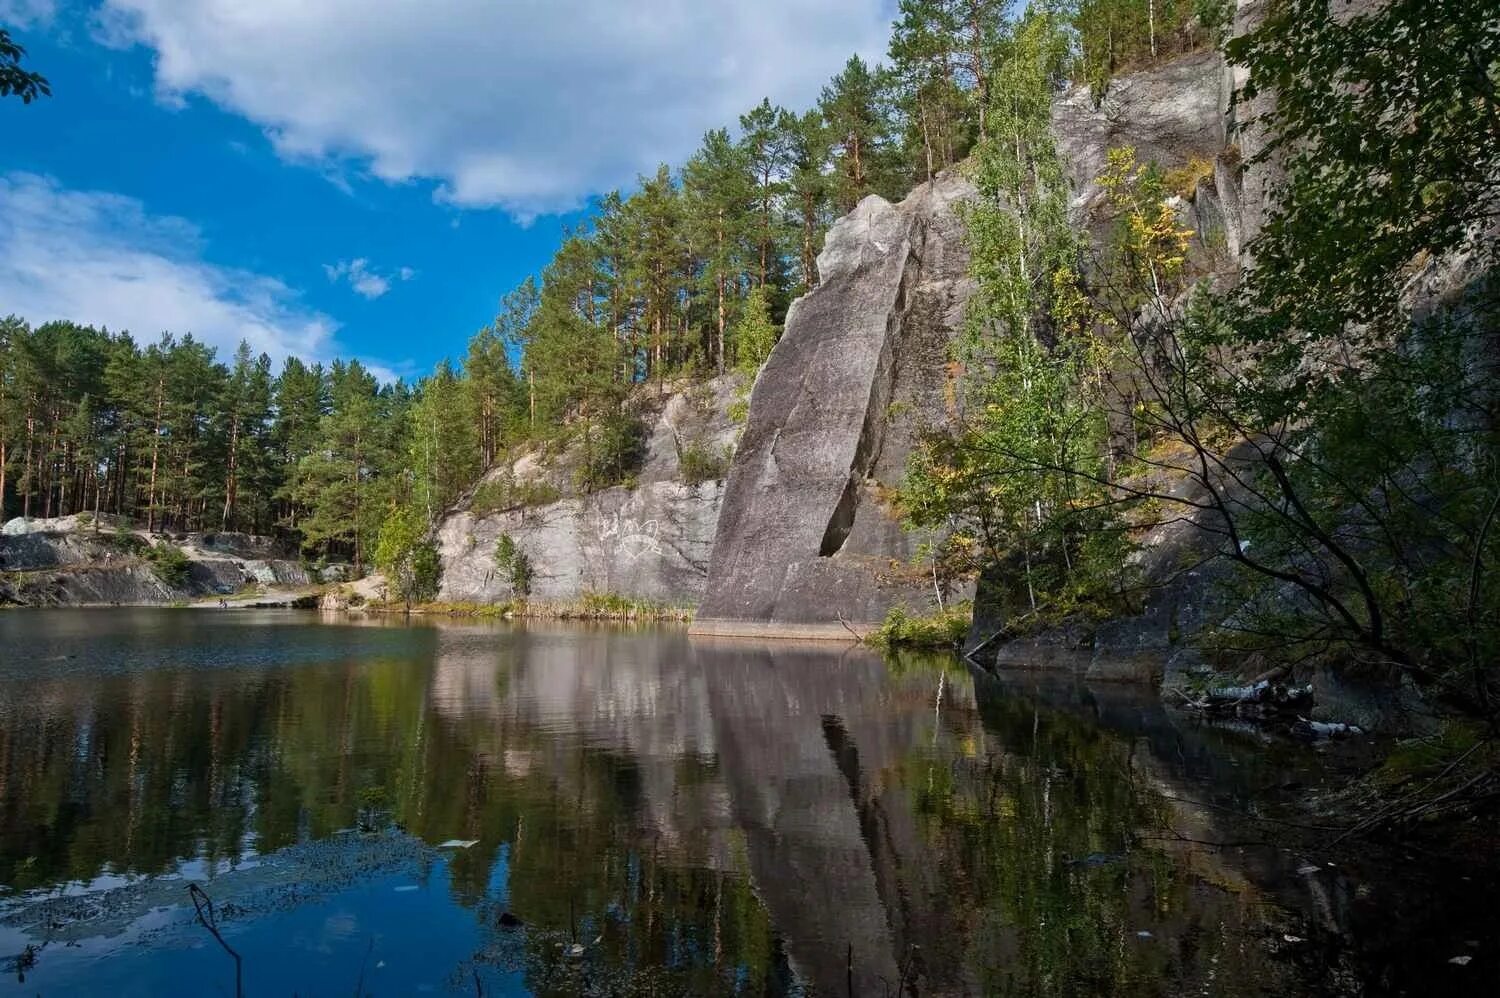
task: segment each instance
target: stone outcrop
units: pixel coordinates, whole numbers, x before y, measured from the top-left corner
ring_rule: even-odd
[[[1083,225],[1098,221],[1103,193],[1096,179],[1105,170],[1108,151],[1127,146],[1135,148],[1140,163],[1153,162],[1168,169],[1185,165],[1194,159],[1214,160],[1225,147],[1225,73],[1223,59],[1217,51],[1208,50],[1113,80],[1102,99],[1096,100],[1087,83],[1074,84],[1053,103],[1051,126],[1074,192],[1072,211],[1074,220]]]
[[[949,342],[960,326],[970,287],[964,228],[957,206],[974,195],[972,184],[955,172],[920,187],[897,206],[873,195],[832,227],[819,258],[820,286],[792,304],[783,335],[756,379],[747,422],[726,483],[705,594],[694,625],[694,633],[844,638],[869,629],[897,604],[924,613],[933,599],[930,578],[910,564],[919,538],[904,532],[884,495],[900,482],[916,436],[945,421],[945,384]]]
[[[581,451],[576,443],[556,453],[527,451],[491,470],[477,488],[440,523],[436,536],[443,568],[439,599],[451,602],[499,602],[515,597],[508,573],[497,565],[496,546],[507,535],[530,560],[535,572],[529,596],[543,600],[571,600],[591,591],[685,606],[695,603],[703,593],[724,484],[712,479],[692,484],[684,481],[683,455],[692,451],[710,462],[726,463],[740,427],[729,416],[744,379],[732,373],[699,385],[645,386],[635,401],[647,430],[642,465],[632,484],[579,495],[572,478]],[[556,500],[491,510],[475,499],[503,486],[522,496],[543,493]]]
[[[299,561],[275,539],[239,533],[148,534],[119,519],[105,516],[97,526],[86,515],[46,519],[17,517],[0,526],[0,604],[44,605],[155,604],[239,593],[249,587],[298,588],[343,577],[342,566],[318,572]],[[166,584],[142,555],[151,544],[175,545],[187,559],[186,579],[180,584]]]

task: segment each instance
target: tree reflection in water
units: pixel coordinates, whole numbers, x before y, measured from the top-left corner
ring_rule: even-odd
[[[1200,992],[1231,995],[1362,986],[1370,975],[1392,974],[1379,943],[1352,938],[1346,886],[1285,885],[1296,856],[1271,848],[1201,846],[1247,835],[1188,799],[1244,807],[1306,758],[1181,725],[1153,701],[1073,687],[1003,686],[944,657],[882,657],[862,649],[691,641],[678,630],[322,623],[289,615],[182,616],[157,611],[105,611],[75,632],[47,614],[4,616],[0,647],[43,647],[68,665],[6,662],[0,668],[0,881],[16,892],[0,904],[0,949],[51,938],[81,945],[45,949],[31,978],[120,992],[110,974],[150,965],[168,974],[192,935],[185,918],[143,939],[120,929],[181,891],[181,881],[119,887],[112,878],[214,871],[208,888],[231,913],[224,930],[245,956],[247,990],[348,990],[366,959],[385,966],[409,940],[377,929],[394,896],[359,887],[416,880],[432,930],[447,923],[429,961],[378,980],[386,992],[432,983],[472,994],[476,973],[487,993],[723,993],[1121,995]],[[280,948],[298,945],[298,912],[349,918],[349,930],[288,962]],[[111,899],[60,918],[42,895],[68,881],[93,886],[82,894]],[[73,966],[75,948],[91,953],[91,967]]]

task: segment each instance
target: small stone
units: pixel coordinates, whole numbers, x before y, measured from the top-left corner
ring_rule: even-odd
[[[566,951],[568,956],[572,958],[577,958],[582,956],[585,950],[584,945],[577,943],[573,943]]]

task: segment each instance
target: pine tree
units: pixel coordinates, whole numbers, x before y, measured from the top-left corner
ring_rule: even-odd
[[[745,266],[744,227],[753,194],[747,147],[734,144],[723,129],[706,134],[702,148],[690,159],[683,172],[688,221],[701,254],[702,265],[699,291],[712,308],[713,343],[706,348],[718,373],[725,371],[727,328]],[[761,247],[762,258],[769,251]]]
[[[963,155],[968,143],[964,130],[964,95],[957,82],[957,27],[950,4],[944,0],[899,0],[899,19],[894,25],[889,47],[891,88],[897,106],[906,123],[907,146],[917,161],[911,164],[914,179],[928,181]]]
[[[240,488],[243,479],[258,484],[264,481],[265,447],[271,413],[272,387],[269,356],[253,356],[248,342],[242,341],[237,349],[233,367],[219,401],[221,431],[225,437],[225,458],[224,499],[220,520],[220,530],[228,530],[239,512]],[[270,498],[253,492],[251,526],[258,524],[262,500]]]
[[[321,365],[309,366],[296,357],[288,357],[274,387],[275,409],[272,438],[281,470],[281,484],[273,496],[281,501],[280,524],[290,531],[297,531],[304,512],[300,478],[302,462],[313,453],[319,441],[321,424],[330,407],[327,378]]]
[[[644,359],[647,377],[665,375],[672,363],[683,325],[681,307],[685,300],[688,280],[686,236],[681,199],[668,167],[663,164],[652,178],[642,178],[641,191],[629,201],[638,236],[633,274],[641,296],[641,324],[646,336],[647,352]],[[592,313],[583,317],[592,324]]]
[[[421,383],[411,410],[409,434],[409,454],[416,504],[430,523],[435,521],[484,470],[478,432],[480,421],[472,406],[475,396],[446,359],[439,364],[434,374]]]
[[[822,90],[819,109],[828,126],[835,150],[836,200],[841,211],[851,211],[867,194],[885,192],[888,181],[887,169],[890,123],[881,102],[877,75],[858,55],[850,57],[844,69]]]
[[[749,235],[754,248],[756,286],[772,285],[779,288],[783,283],[777,219],[777,206],[786,189],[786,175],[791,165],[793,150],[780,123],[787,110],[773,107],[767,99],[740,119],[742,149],[745,167],[751,179],[755,219]]]
[[[305,544],[311,548],[335,546],[349,553],[358,572],[363,566],[370,537],[384,517],[368,487],[372,472],[372,454],[379,446],[378,421],[381,409],[377,381],[356,361],[334,361],[329,376],[331,410],[320,422],[318,444],[300,462],[298,498],[309,511],[301,526]]]
[[[570,254],[560,254],[545,272],[538,306],[530,323],[525,366],[535,371],[539,419],[554,426],[571,419],[581,436],[585,453],[584,488],[592,488],[601,483],[601,470],[619,466],[614,453],[601,453],[601,441],[607,439],[626,387],[617,379],[620,368],[619,343],[607,328],[595,321],[596,311],[589,291],[594,271],[579,265],[586,259],[587,246],[579,246]]]
[[[831,152],[831,137],[826,123],[819,111],[813,110],[800,115],[784,112],[778,123],[789,152],[789,164],[787,210],[791,227],[796,232],[797,256],[803,292],[808,291],[818,284],[816,258],[820,248],[821,234],[828,224],[829,204],[833,184],[826,172]]]

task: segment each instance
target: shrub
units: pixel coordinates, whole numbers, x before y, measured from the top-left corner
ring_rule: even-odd
[[[884,622],[871,638],[875,643],[888,647],[956,648],[962,643],[970,627],[972,616],[972,603],[964,600],[927,616],[911,616],[903,607],[897,606],[890,610]]]
[[[529,556],[521,550],[510,535],[502,534],[496,543],[495,558],[499,570],[504,573],[515,596],[524,598],[530,594],[534,573],[534,566]]]
[[[1195,157],[1183,166],[1166,171],[1164,182],[1169,191],[1178,195],[1186,201],[1194,200],[1200,179],[1212,178],[1214,171],[1214,165],[1212,161],[1201,157]]]
[[[190,561],[181,548],[166,542],[162,542],[151,547],[145,555],[151,563],[153,572],[160,581],[169,586],[179,588],[187,583],[190,572]]]
[[[583,444],[584,459],[577,473],[577,484],[582,491],[589,492],[623,483],[637,471],[644,460],[646,443],[644,427],[638,420],[624,416],[613,416],[585,429]]]
[[[110,536],[109,541],[115,548],[127,554],[139,555],[145,553],[149,546],[147,541],[132,531],[128,526],[121,524],[113,532]]]
[[[428,536],[428,526],[421,514],[411,508],[396,508],[381,526],[376,552],[376,563],[386,575],[391,594],[405,603],[408,609],[415,603],[435,597],[440,587],[441,577],[441,563],[438,551]]]
[[[720,481],[725,477],[729,465],[730,455],[728,451],[716,452],[710,447],[697,443],[691,443],[684,447],[679,445],[678,452],[679,470],[682,481],[690,486],[694,486],[710,481]]]
[[[497,512],[551,504],[561,499],[560,492],[548,482],[529,480],[518,482],[507,474],[481,484],[476,490],[471,500],[470,509],[475,516],[484,517]]]

